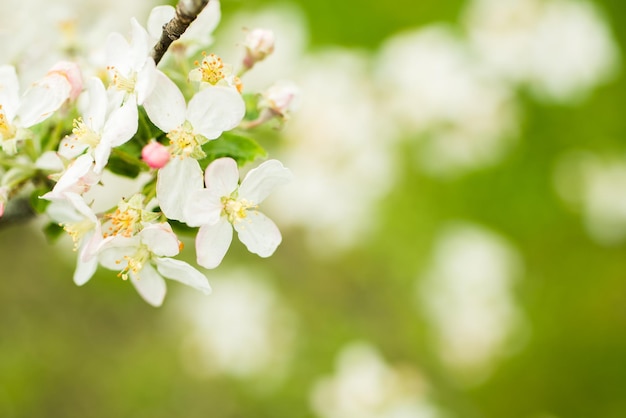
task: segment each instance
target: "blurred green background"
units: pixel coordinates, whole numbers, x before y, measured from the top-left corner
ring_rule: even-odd
[[[478,73],[479,84],[506,90],[504,104],[515,109],[501,136],[509,141],[502,151],[439,166],[448,148],[430,154],[440,132],[456,132],[458,113],[413,124],[388,113],[398,84],[412,92],[410,60],[405,56],[381,58],[391,39],[406,30],[416,33],[442,21],[462,46],[470,43],[465,17],[472,1],[415,2],[401,0],[367,3],[355,1],[222,1],[223,26],[214,34],[217,43],[245,18],[287,7],[297,15],[277,14],[277,23],[301,28],[303,50],[282,63],[283,73],[303,84],[303,107],[283,131],[259,130],[260,141],[295,171],[294,187],[312,200],[309,204],[296,197],[273,201],[272,216],[283,232],[283,242],[274,256],[264,260],[250,254],[237,241],[218,270],[205,271],[215,291],[205,298],[170,282],[164,307],[156,310],[143,302],[129,284],[102,270],[83,288],[72,284],[74,261],[68,242],[48,244],[40,231],[42,222],[0,228],[0,417],[111,417],[400,418],[433,417],[486,418],[618,418],[626,416],[626,117],[626,81],[619,63],[626,37],[626,5],[616,0],[591,2],[613,45],[611,71],[586,78],[580,91],[552,96],[533,80],[492,76],[488,68],[455,70]],[[432,72],[444,80],[423,79],[424,86],[440,83],[454,89],[444,76],[450,68],[446,60]],[[306,101],[317,82],[339,96]],[[299,182],[298,169],[305,166],[312,178],[330,176],[329,183]],[[320,140],[299,148],[300,134],[315,127]],[[586,51],[577,38],[561,39],[554,52],[572,47]],[[589,46],[590,55],[571,66],[600,61],[597,44]],[[343,125],[331,125],[328,118],[310,110],[325,106]],[[427,102],[416,96],[416,115],[432,112]],[[380,67],[407,68],[407,82]],[[342,187],[335,195],[323,191],[333,180]],[[469,109],[481,106],[482,96],[471,94]],[[339,143],[353,131],[358,138],[348,147]],[[189,240],[183,257],[193,261],[193,243]],[[371,89],[372,108],[359,107]],[[297,216],[306,207],[310,223]],[[370,129],[368,116],[382,123]],[[528,57],[520,56],[516,66],[523,67]],[[587,39],[584,25],[574,31]],[[341,56],[357,56],[344,65]],[[362,165],[350,166],[366,154]]]

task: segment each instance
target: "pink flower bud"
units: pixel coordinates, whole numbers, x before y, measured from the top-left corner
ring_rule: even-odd
[[[263,60],[274,51],[275,39],[274,34],[272,31],[264,29],[254,29],[248,33],[244,45],[246,49],[246,56],[243,63],[246,68],[250,69],[258,62]]]
[[[6,204],[8,200],[8,189],[5,187],[1,187],[0,190],[0,217],[2,217],[4,213]]]
[[[281,82],[275,84],[270,87],[262,94],[262,98],[260,102],[261,106],[269,109],[274,113],[282,117],[286,117],[289,112],[292,111],[296,104],[296,101],[299,95],[299,89],[295,84],[288,82]]]
[[[78,65],[75,63],[67,61],[61,61],[57,63],[48,71],[48,75],[53,74],[58,74],[66,78],[70,85],[71,86],[70,97],[71,100],[75,100],[78,96],[82,90],[83,85],[82,76]]]
[[[149,167],[157,169],[164,167],[168,162],[170,158],[169,148],[155,141],[151,141],[150,143],[145,146],[142,150],[142,158],[146,163]]]

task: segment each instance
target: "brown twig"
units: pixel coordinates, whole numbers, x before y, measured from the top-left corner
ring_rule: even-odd
[[[177,5],[175,11],[175,17],[163,26],[163,31],[159,40],[153,49],[152,56],[156,64],[158,64],[169,47],[173,42],[179,39],[191,23],[195,20],[198,15],[204,8],[208,4],[209,0],[180,0]]]

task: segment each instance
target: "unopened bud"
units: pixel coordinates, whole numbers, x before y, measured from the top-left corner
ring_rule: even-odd
[[[299,94],[299,90],[297,86],[290,82],[282,82],[274,84],[270,87],[262,94],[262,98],[259,105],[270,110],[277,115],[284,118],[294,109]]]
[[[155,141],[151,141],[150,143],[143,147],[142,152],[142,158],[150,168],[159,169],[165,166],[168,162],[170,158],[169,148]]]
[[[246,49],[246,55],[243,62],[245,68],[248,69],[252,68],[256,63],[263,60],[274,51],[275,40],[274,33],[270,30],[257,28],[249,32],[246,38],[244,45]]]
[[[48,74],[57,74],[61,75],[66,78],[70,85],[71,86],[70,97],[71,100],[75,100],[82,91],[83,83],[82,76],[79,67],[76,63],[68,61],[60,61],[51,68],[48,72]]]

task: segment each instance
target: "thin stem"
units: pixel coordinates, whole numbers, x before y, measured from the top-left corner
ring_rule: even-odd
[[[156,64],[158,64],[169,47],[173,42],[179,39],[191,23],[195,20],[198,15],[204,8],[208,4],[209,0],[180,0],[176,6],[175,17],[163,26],[163,31],[159,40],[153,49],[152,56]]]

